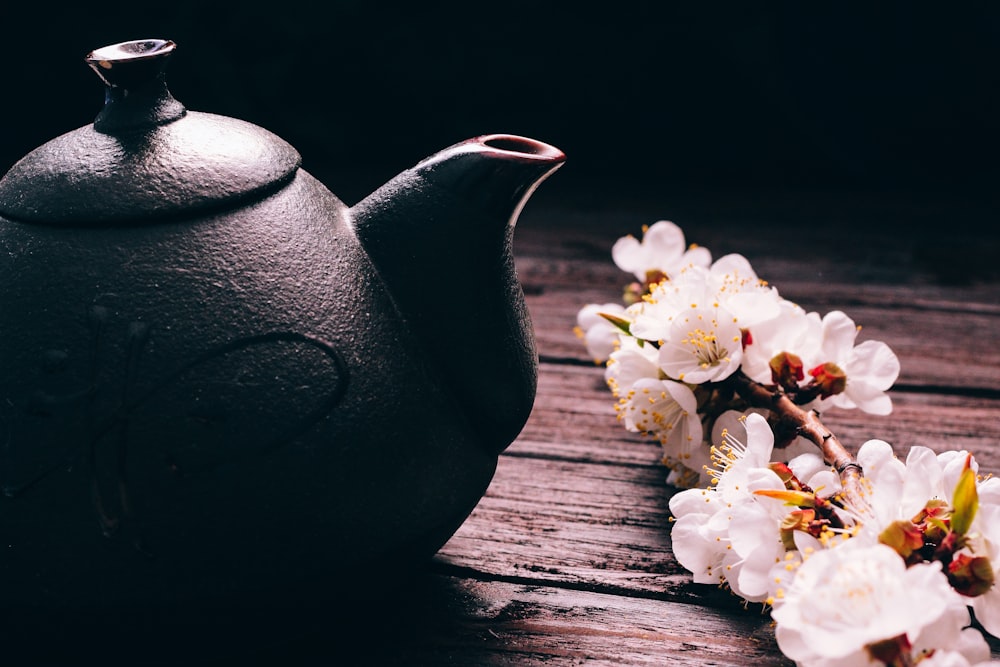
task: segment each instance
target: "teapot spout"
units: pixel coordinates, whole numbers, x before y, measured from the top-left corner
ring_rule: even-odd
[[[532,327],[514,264],[512,249],[513,230],[520,211],[537,186],[566,161],[562,150],[526,137],[498,134],[478,137],[450,146],[400,174],[350,209],[354,229],[400,311],[428,352],[433,364],[443,370],[443,381],[451,387],[456,404],[491,451],[498,454],[517,438],[532,409],[537,385],[538,360]]]

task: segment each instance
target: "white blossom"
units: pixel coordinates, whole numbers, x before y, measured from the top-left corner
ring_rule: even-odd
[[[885,545],[857,546],[850,540],[837,547],[817,551],[808,556],[795,571],[790,583],[775,600],[771,615],[776,624],[775,634],[779,647],[785,655],[803,665],[818,664],[821,659],[842,659],[863,654],[867,646],[905,635],[911,644],[924,629],[940,621],[956,602],[957,593],[950,586],[938,563],[919,563],[908,567],[893,549]]]
[[[658,357],[658,350],[653,346],[630,336],[622,336],[619,341],[618,349],[611,353],[604,371],[605,380],[615,397],[621,399],[625,396],[635,383],[642,379],[660,379],[660,371],[657,363]]]
[[[821,355],[823,363],[832,363],[846,375],[846,385],[843,392],[835,394],[825,399],[823,403],[846,409],[857,408],[870,414],[883,415],[889,414],[892,409],[891,399],[885,393],[897,380],[900,370],[898,358],[886,344],[880,341],[867,340],[855,346],[858,329],[853,321],[844,312],[832,311],[823,317],[823,338]]]
[[[667,380],[644,378],[633,383],[627,391],[623,393],[616,408],[619,417],[629,431],[647,433],[659,441],[664,451],[664,459],[669,466],[680,464],[695,472],[708,463],[710,450],[702,443],[702,427],[697,411],[696,401],[691,389],[684,384]]]
[[[630,333],[647,341],[659,342],[667,337],[674,318],[694,308],[717,303],[709,282],[708,268],[699,266],[686,266],[668,280],[661,281],[652,287],[649,294],[640,301],[628,308],[627,312],[632,322]]]
[[[773,447],[772,452],[772,460],[784,462],[790,465],[798,478],[805,481],[814,474],[821,471],[829,471],[829,467],[822,461],[815,444],[803,437],[797,437],[789,444],[782,448]],[[727,410],[717,417],[714,422],[710,438],[710,442],[722,442],[723,432],[728,432],[732,434],[742,434],[745,428],[744,423],[746,418],[751,414],[757,414],[766,419],[768,410],[759,408],[752,408],[742,412],[735,410]]]
[[[660,345],[658,363],[667,376],[688,383],[696,384],[721,381],[738,370],[743,356],[741,330],[734,316],[723,308],[711,309],[696,308],[675,317],[665,338]]]
[[[745,350],[742,368],[748,377],[758,382],[768,384],[773,382],[770,361],[781,352],[796,355],[806,369],[817,366],[822,337],[822,323],[819,314],[814,312],[807,312],[795,303],[782,299],[778,305],[779,312],[776,317],[760,322],[750,328],[750,341]],[[803,371],[802,384],[808,379]]]
[[[614,350],[618,347],[619,335],[623,333],[621,329],[610,322],[603,314],[608,314],[620,317],[625,317],[625,307],[615,303],[588,304],[581,308],[577,315],[577,333],[583,340],[588,353],[596,363],[602,363],[606,361]]]
[[[648,272],[659,271],[671,277],[686,265],[708,266],[711,261],[711,255],[707,249],[696,246],[686,247],[684,234],[680,227],[671,221],[661,220],[645,229],[641,241],[630,235],[620,238],[612,247],[611,254],[614,262],[622,270],[631,273],[640,281],[645,281]]]
[[[718,306],[723,307],[738,320],[742,328],[751,328],[779,316],[781,300],[777,290],[759,277],[749,262],[743,255],[733,253],[721,257],[712,264],[707,275],[709,286]]]
[[[728,433],[713,451],[715,485],[710,489],[691,489],[675,495],[670,502],[670,508],[676,520],[672,533],[673,551],[679,562],[706,582],[714,579],[728,584],[734,593],[749,601],[764,601],[768,595],[768,578],[771,567],[784,551],[779,530],[781,517],[789,511],[781,502],[754,494],[759,489],[784,490],[782,479],[768,467],[774,439],[766,420],[761,415],[751,413],[745,421],[745,442]]]

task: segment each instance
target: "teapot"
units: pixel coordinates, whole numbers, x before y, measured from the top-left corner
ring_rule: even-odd
[[[0,180],[0,280],[4,286],[0,315],[0,597],[7,606],[88,608],[279,596],[317,597],[317,582],[356,576],[360,568],[428,561],[468,517],[493,479],[499,454],[517,438],[534,404],[538,365],[532,328],[511,253],[514,222],[536,187],[566,161],[563,151],[532,138],[496,133],[459,142],[417,163],[350,207],[302,168],[299,152],[270,131],[238,119],[185,109],[166,87],[165,67],[176,46],[171,40],[143,39],[97,48],[84,59],[104,83],[105,101],[93,123],[54,138],[21,158]]]

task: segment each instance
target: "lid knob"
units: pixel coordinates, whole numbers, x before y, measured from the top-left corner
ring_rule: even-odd
[[[124,131],[161,125],[183,117],[186,112],[182,104],[172,97],[166,85],[164,71],[170,56],[176,48],[176,44],[169,40],[157,39],[143,39],[118,43],[93,50],[84,60],[106,85],[105,105],[94,121],[95,129],[106,134],[117,134]]]
[[[200,111],[188,111],[170,94],[164,81],[164,68],[176,46],[168,40],[134,40],[97,49],[86,56],[86,62],[106,85],[106,103],[94,122],[57,136],[24,156],[0,180],[0,217],[25,222],[78,226],[117,224],[133,226],[168,220],[192,221],[203,213],[218,212],[246,205],[275,192],[295,178],[302,161],[296,149],[279,137],[249,122]]]

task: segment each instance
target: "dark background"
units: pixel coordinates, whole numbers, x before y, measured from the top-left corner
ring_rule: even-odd
[[[354,0],[328,3],[174,0],[162,3],[34,3],[4,10],[0,46],[6,54],[0,122],[0,170],[51,137],[92,121],[103,101],[102,85],[82,61],[90,49],[129,39],[163,37],[179,44],[167,73],[171,92],[190,109],[240,117],[273,130],[299,148],[307,168],[350,204],[417,160],[459,140],[483,133],[506,132],[527,135],[556,145],[568,154],[568,164],[537,192],[537,199],[591,212],[640,201],[670,218],[675,206],[689,200],[730,210],[771,211],[800,226],[836,206],[882,211],[887,224],[973,227],[993,235],[1000,167],[1000,3],[874,3],[600,2],[592,3],[498,2],[394,3]]]

